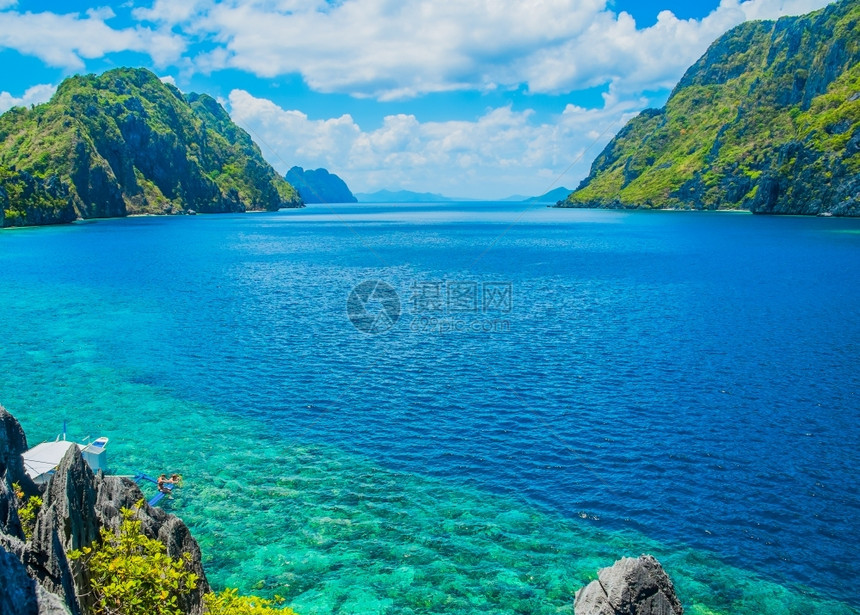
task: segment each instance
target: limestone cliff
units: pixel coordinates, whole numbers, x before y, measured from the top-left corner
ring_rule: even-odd
[[[595,160],[589,175],[560,206],[569,207],[681,208],[686,209],[747,209],[758,213],[860,215],[860,0],[843,0],[806,16],[743,23],[717,40],[685,74],[662,109],[648,109],[629,122]]]
[[[96,75],[75,76],[64,81],[49,102],[29,109],[15,108],[0,116],[0,226],[20,226],[69,222],[77,218],[115,217],[136,214],[171,214],[190,210],[207,213],[273,210],[302,206],[297,192],[266,162],[248,134],[232,122],[224,109],[208,95],[184,94],[147,70],[123,68]]]

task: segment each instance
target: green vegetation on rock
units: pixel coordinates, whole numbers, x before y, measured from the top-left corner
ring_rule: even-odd
[[[710,209],[748,209],[757,213],[860,215],[860,0],[843,0],[806,16],[743,23],[719,39],[685,74],[662,109],[647,109],[627,124],[594,161],[590,174],[561,205],[567,207],[608,207]]]
[[[219,593],[207,593],[204,598],[205,604],[204,615],[296,615],[294,611],[287,607],[277,606],[283,603],[283,599],[270,600],[249,596],[240,596],[236,588],[229,588]]]
[[[189,553],[178,559],[168,556],[164,544],[157,540],[146,537],[141,530],[141,521],[136,519],[132,510],[122,509],[122,523],[116,533],[106,527],[101,530],[101,542],[69,553],[71,560],[79,562],[85,574],[89,577],[92,594],[94,598],[93,615],[137,615],[141,613],[156,615],[184,615],[178,601],[179,595],[189,592],[196,587],[197,576],[188,570]]]
[[[70,196],[67,188],[59,179],[57,175],[52,175],[46,178],[35,177],[26,171],[16,171],[0,164],[0,226],[23,226],[69,222],[75,219],[74,209],[70,205]]]
[[[282,207],[296,207],[302,204],[297,192],[266,162],[248,134],[232,122],[224,109],[208,95],[184,94],[146,69],[121,68],[98,75],[75,76],[64,81],[49,102],[29,109],[15,108],[0,116],[0,226],[18,226],[69,222],[77,218],[109,217],[136,214],[169,214],[192,210],[209,213],[276,210]]]
[[[99,541],[69,553],[70,560],[77,562],[79,571],[88,579],[93,600],[92,615],[184,615],[178,598],[197,587],[198,578],[190,569],[191,555],[187,553],[179,558],[169,557],[164,543],[143,534],[141,520],[135,517],[137,510],[144,504],[141,500],[133,510],[125,508],[121,509],[122,521],[116,531],[106,528],[101,529]],[[282,598],[274,601],[251,596],[241,596],[235,588],[229,588],[219,593],[204,594],[204,614],[209,615],[295,615],[293,610],[282,606]]]
[[[31,540],[35,527],[36,519],[43,504],[42,498],[38,496],[33,496],[27,497],[19,483],[13,483],[13,489],[18,507],[17,512],[23,533],[26,540]]]

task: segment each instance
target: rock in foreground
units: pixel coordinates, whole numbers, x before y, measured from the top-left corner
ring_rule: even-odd
[[[18,421],[0,405],[0,615],[52,615],[62,613],[81,615],[92,611],[93,601],[87,574],[71,565],[69,553],[94,542],[102,528],[116,529],[122,521],[121,508],[133,509],[145,498],[137,485],[129,479],[114,476],[94,475],[76,447],[69,448],[43,494],[44,501],[36,518],[32,537],[27,540],[22,529],[12,485],[17,482],[28,496],[38,492],[24,471],[21,455],[27,448],[26,439]],[[196,589],[181,596],[178,605],[184,614],[201,615],[203,611],[203,595],[209,591],[199,547],[186,526],[179,518],[144,503],[136,512],[145,535],[163,543],[169,556],[176,559],[186,552],[191,555],[190,570],[199,577]]]
[[[575,615],[683,615],[683,608],[675,593],[673,584],[659,563],[653,556],[645,555],[638,558],[624,558],[616,562],[613,566],[601,569],[597,579],[576,593],[574,605]]]

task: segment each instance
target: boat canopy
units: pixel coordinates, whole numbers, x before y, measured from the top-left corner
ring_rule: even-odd
[[[40,444],[26,451],[22,456],[26,472],[38,485],[47,481],[70,447],[77,446],[74,442],[66,441],[55,441]]]
[[[32,480],[37,484],[42,484],[47,482],[62,459],[71,447],[76,446],[81,450],[82,456],[93,472],[107,471],[105,448],[109,439],[101,437],[86,446],[69,441],[63,440],[41,443],[22,454],[25,470]]]

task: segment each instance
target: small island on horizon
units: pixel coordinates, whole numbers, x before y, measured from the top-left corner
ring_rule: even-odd
[[[298,166],[294,166],[286,173],[285,180],[294,186],[305,203],[354,203],[358,201],[344,181],[338,175],[331,173],[326,168],[321,168],[314,170],[306,170]]]

